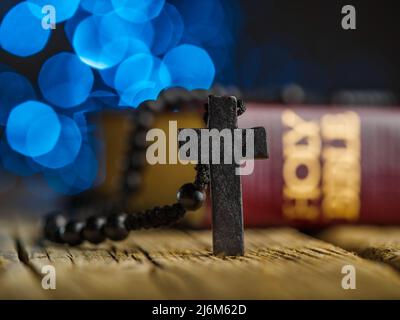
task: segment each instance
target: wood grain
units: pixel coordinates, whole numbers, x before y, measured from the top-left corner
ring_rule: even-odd
[[[389,266],[363,259],[338,247],[310,237],[291,229],[248,230],[245,234],[246,255],[238,258],[216,257],[211,254],[211,232],[204,231],[159,230],[133,233],[126,241],[118,243],[106,243],[100,246],[84,245],[78,248],[54,245],[40,240],[38,225],[24,222],[13,228],[9,227],[1,228],[2,240],[0,248],[0,286],[6,285],[8,291],[1,290],[0,298],[103,299],[263,299],[321,299],[400,298],[400,275]],[[54,265],[57,272],[57,290],[43,290],[41,286],[41,268],[45,265]],[[345,290],[341,288],[342,267],[348,264],[354,265],[357,272],[357,290]]]
[[[16,237],[15,238],[16,231],[13,223],[7,223],[1,220],[0,227],[0,299],[23,299],[44,298],[45,296],[43,291],[40,286],[40,281],[33,270],[26,266],[22,260],[25,258],[22,252],[18,252],[19,244]]]
[[[347,250],[352,251],[365,258],[386,263],[400,270],[400,227],[384,227],[362,226],[342,226],[329,229],[319,235],[320,238],[335,244]]]

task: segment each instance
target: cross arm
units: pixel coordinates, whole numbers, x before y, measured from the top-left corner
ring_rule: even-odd
[[[234,131],[240,131],[242,134],[242,140],[241,138],[242,146],[242,151],[243,159],[265,159],[269,157],[268,151],[267,140],[267,136],[266,131],[264,127],[254,127],[256,128],[244,129],[227,129],[232,131],[232,138],[234,135]],[[246,137],[248,133],[248,130],[253,130],[254,136],[254,142],[253,140],[254,148],[254,152],[251,156],[247,156],[246,149],[247,146],[246,141]],[[209,130],[207,129],[200,129],[179,129],[178,132],[183,134],[188,133],[194,133],[197,138],[198,150],[201,150],[201,141],[200,137],[201,135],[201,130]],[[196,154],[187,155],[186,160],[192,160],[194,161],[198,159]],[[179,140],[178,142],[179,148],[183,145],[189,140],[187,136],[185,141]]]
[[[255,128],[250,128],[253,130],[254,134],[254,158],[257,159],[265,159],[269,158],[269,155],[267,143],[267,135],[266,131],[264,127],[253,127]],[[243,150],[242,154],[246,154],[245,149],[246,151],[246,129],[243,129],[242,132],[243,136],[242,137],[242,146]]]

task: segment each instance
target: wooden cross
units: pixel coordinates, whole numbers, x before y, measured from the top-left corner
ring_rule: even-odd
[[[210,183],[212,206],[213,253],[217,255],[237,256],[244,254],[244,242],[243,219],[241,179],[236,173],[238,165],[233,160],[231,164],[225,164],[221,161],[220,164],[210,164]],[[235,97],[226,97],[210,96],[208,103],[208,129],[216,129],[220,131],[224,129],[238,130],[237,121],[237,101]],[[252,128],[254,133],[254,158],[268,158],[266,138],[266,133],[264,127]],[[242,138],[242,148],[246,150],[246,140]],[[220,155],[223,155],[223,144],[221,143]],[[199,133],[201,130],[196,129],[200,141],[201,139]],[[245,130],[241,129],[244,137]],[[207,152],[205,149],[200,152]]]

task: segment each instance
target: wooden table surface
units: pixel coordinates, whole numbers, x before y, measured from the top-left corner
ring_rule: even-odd
[[[211,254],[211,236],[209,231],[159,230],[133,233],[127,240],[117,243],[108,242],[100,246],[85,244],[77,248],[54,245],[40,239],[40,226],[34,222],[0,221],[0,299],[24,298],[31,299],[192,299],[381,299],[400,299],[400,228],[354,227],[336,227],[316,235],[319,239],[311,237],[289,228],[279,228],[260,230],[247,230],[245,234],[246,256],[236,258],[216,257]],[[56,271],[56,290],[46,290],[42,289],[42,266],[53,265]],[[346,290],[342,288],[342,267],[350,264],[356,269],[356,290]]]

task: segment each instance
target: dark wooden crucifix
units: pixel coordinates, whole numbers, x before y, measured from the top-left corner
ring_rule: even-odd
[[[240,175],[236,174],[236,170],[239,164],[232,160],[232,164],[225,164],[222,162],[215,164],[210,163],[210,184],[212,204],[213,253],[217,255],[236,256],[244,254],[244,239],[242,198],[241,181]],[[230,96],[226,97],[210,96],[208,102],[208,129],[216,129],[220,131],[224,129],[238,130],[237,117],[238,102],[235,97]],[[254,135],[254,158],[268,158],[266,138],[266,133],[263,127],[252,128]],[[246,139],[242,139],[242,149],[246,150]],[[220,156],[224,154],[224,144],[221,143]],[[201,139],[200,133],[201,129],[196,129],[200,141]],[[201,150],[201,152],[211,152],[211,147],[210,150]],[[241,129],[244,137],[245,130]],[[201,146],[201,140],[198,145]],[[210,153],[210,159],[213,157]]]

